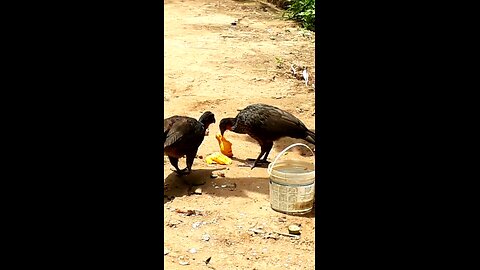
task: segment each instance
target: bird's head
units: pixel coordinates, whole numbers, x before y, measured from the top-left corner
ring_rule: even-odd
[[[225,118],[221,120],[219,126],[221,135],[223,136],[224,132],[227,130],[232,130],[232,125],[233,127],[235,118]]]
[[[200,122],[206,127],[204,128],[208,128],[209,125],[216,122],[215,117],[213,113],[209,111],[205,111],[199,119],[199,123]]]

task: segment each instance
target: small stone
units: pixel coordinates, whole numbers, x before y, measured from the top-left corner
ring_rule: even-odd
[[[182,265],[188,265],[189,263],[188,258],[183,257],[185,256],[180,256],[179,259],[179,264]]]
[[[194,194],[202,194],[202,189],[203,188],[199,187],[194,190]]]
[[[292,226],[291,224],[288,228],[290,234],[292,234],[299,235],[300,233],[301,228],[297,225],[293,224]]]
[[[218,176],[218,175],[213,173],[209,176],[212,178],[217,178]]]
[[[202,240],[205,241],[209,241],[210,237],[208,234],[204,234],[203,236],[202,234]]]
[[[164,255],[166,255],[170,253],[170,250],[164,248]]]
[[[264,231],[259,228],[252,228],[248,230],[256,234],[261,234],[265,233]]]
[[[196,229],[200,226],[201,226],[202,222],[198,221],[200,222],[196,222],[192,224],[192,226],[195,230]]]
[[[197,253],[197,249],[193,248],[192,248],[188,251],[192,254],[193,254]]]

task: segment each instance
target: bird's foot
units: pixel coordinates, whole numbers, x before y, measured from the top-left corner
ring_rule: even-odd
[[[176,170],[172,169],[170,170],[174,172],[179,176],[181,176],[190,174],[190,170],[187,169],[189,168],[185,168],[181,170]]]
[[[258,163],[267,165],[268,166],[271,162],[264,160],[260,160]]]
[[[247,162],[245,163],[250,163],[250,168],[252,169],[256,167],[267,168],[270,163],[269,161],[259,160],[259,161],[255,163],[255,159],[251,159],[247,158],[246,160]]]

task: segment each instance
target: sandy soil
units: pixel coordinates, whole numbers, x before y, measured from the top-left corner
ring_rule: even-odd
[[[231,165],[207,165],[203,157],[220,150],[214,135],[219,132],[218,124],[223,117],[235,117],[238,109],[254,103],[264,103],[274,105],[292,113],[300,119],[311,129],[315,130],[314,43],[315,33],[301,29],[293,22],[282,19],[282,11],[272,5],[259,1],[164,0],[165,50],[164,98],[165,116],[182,115],[198,118],[204,111],[211,110],[215,115],[217,123],[210,127],[210,133],[200,147],[190,175],[178,178],[170,169],[171,165],[166,158],[164,164],[164,236],[164,257],[165,269],[314,269],[315,263],[314,253],[315,209],[304,217],[282,214],[271,209],[269,199],[269,177],[265,168],[252,169],[238,166],[248,158],[256,158],[260,152],[260,146],[246,135],[235,134],[227,131],[225,137],[233,143],[234,160]],[[284,138],[276,142],[269,156],[269,162],[273,160],[279,152],[294,142],[306,143],[313,149],[313,145],[297,139]],[[307,148],[293,148],[286,157],[313,162],[314,158]],[[307,86],[301,76],[294,76],[291,71],[291,64],[308,67],[309,79]],[[279,235],[272,232],[288,233],[287,227],[292,224],[300,224],[302,229],[300,239]],[[193,188],[188,182],[204,180],[201,194],[192,194]],[[226,177],[210,178],[211,172],[224,169]],[[185,159],[180,159],[180,168],[185,167]]]

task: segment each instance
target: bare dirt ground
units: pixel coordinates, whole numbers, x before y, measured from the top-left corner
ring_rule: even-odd
[[[274,6],[260,1],[164,0],[165,86],[164,104],[165,116],[184,115],[198,119],[203,112],[209,110],[214,113],[217,122],[210,126],[210,135],[205,138],[197,153],[200,157],[195,160],[190,176],[179,177],[170,170],[171,166],[166,158],[164,164],[164,251],[165,269],[300,269],[314,269],[315,263],[314,253],[315,209],[304,217],[282,214],[271,209],[269,199],[269,177],[266,168],[252,169],[238,166],[247,158],[256,158],[260,152],[260,146],[248,136],[226,131],[225,137],[233,143],[234,162],[229,165],[207,165],[203,157],[220,149],[214,136],[219,132],[218,124],[223,117],[235,117],[238,109],[254,103],[265,103],[280,107],[298,117],[311,129],[315,130],[315,90],[313,86],[315,74],[315,33],[299,28],[296,23],[282,19],[282,11]],[[301,140],[285,138],[276,142],[269,156],[269,161],[273,161],[277,154],[294,142],[301,142],[313,146]],[[306,147],[290,150],[286,157],[313,162],[314,158]],[[309,74],[308,86],[301,77],[296,78],[290,70],[292,64],[306,66]],[[300,239],[279,235],[273,232],[288,233],[287,227],[292,224],[300,224],[302,229]],[[185,182],[205,179],[201,194],[192,194],[193,187]],[[225,170],[225,177],[210,178],[211,171]],[[180,168],[185,168],[185,159],[180,159]]]

